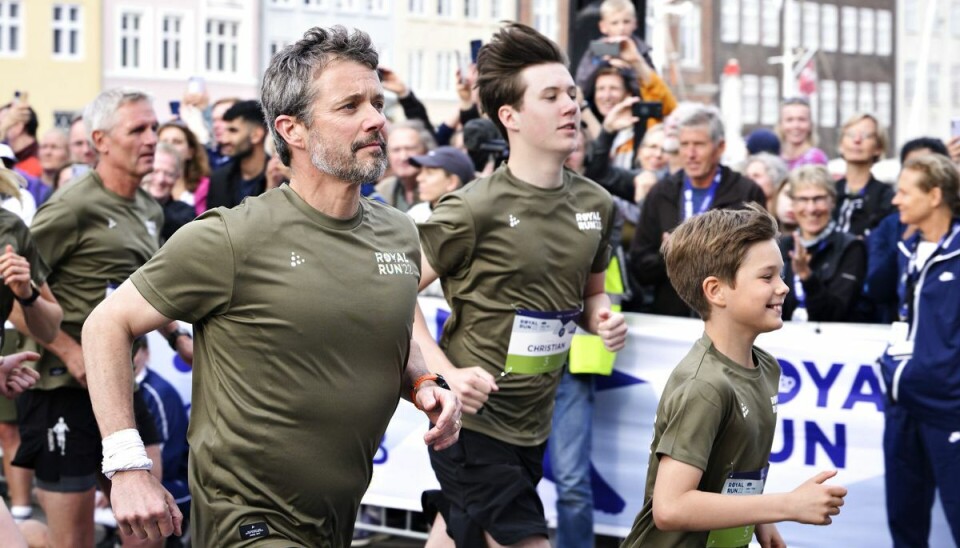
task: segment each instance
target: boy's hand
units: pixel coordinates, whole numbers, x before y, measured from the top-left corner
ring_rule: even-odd
[[[840,514],[840,508],[844,503],[844,498],[847,494],[847,489],[841,486],[827,485],[823,483],[837,474],[836,470],[821,472],[799,486],[790,493],[791,506],[794,510],[793,520],[802,523],[817,525],[828,525],[832,523],[832,517]]]
[[[811,276],[812,272],[809,262],[811,258],[809,253],[801,243],[799,231],[794,237],[795,246],[793,251],[789,253],[792,269],[794,273],[801,281],[805,281]]]
[[[786,548],[787,546],[780,534],[775,524],[758,524],[755,528],[755,535],[761,548]]]
[[[597,333],[601,338],[606,349],[611,352],[616,352],[622,349],[625,345],[627,333],[628,329],[623,314],[619,313],[615,313],[608,309],[601,309],[598,313]]]

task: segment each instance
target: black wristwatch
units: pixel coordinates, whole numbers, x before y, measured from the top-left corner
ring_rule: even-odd
[[[29,307],[39,298],[41,294],[39,288],[35,282],[32,279],[30,282],[31,291],[32,291],[30,296],[26,298],[21,298],[16,295],[16,300],[24,307]]]
[[[430,373],[421,376],[415,381],[411,390],[410,397],[411,400],[418,409],[420,408],[416,403],[416,394],[421,384],[426,381],[432,381],[436,383],[439,388],[450,390],[450,387],[442,375]]]
[[[182,328],[178,328],[167,335],[167,341],[170,346],[172,350],[177,351],[176,344],[177,339],[181,336],[186,336],[192,339],[192,336],[190,332]]]

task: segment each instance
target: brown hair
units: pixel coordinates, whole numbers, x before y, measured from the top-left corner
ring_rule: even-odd
[[[960,172],[950,159],[940,154],[928,154],[911,159],[903,166],[903,170],[910,170],[923,175],[917,185],[923,192],[928,193],[937,188],[941,189],[943,203],[949,208],[952,216],[960,216]]]
[[[750,246],[755,243],[773,239],[778,236],[777,223],[773,216],[758,204],[748,203],[743,210],[715,209],[687,220],[679,226],[662,246],[668,277],[679,296],[705,320],[710,319],[711,307],[703,291],[703,282],[707,277],[714,276],[729,286],[734,287],[736,275]]]
[[[528,67],[542,64],[559,63],[567,66],[567,58],[558,45],[531,27],[518,23],[509,23],[498,31],[489,43],[483,46],[478,54],[477,65],[478,75],[477,84],[481,106],[500,131],[504,138],[508,138],[506,130],[499,118],[498,111],[501,106],[506,105],[521,108],[526,85],[521,76],[521,72]]]
[[[163,124],[158,128],[157,133],[158,137],[165,129],[172,127],[180,130],[184,135],[188,145],[193,151],[192,157],[182,158],[182,175],[184,179],[186,190],[194,193],[201,179],[210,174],[209,162],[205,147],[200,144],[195,134],[187,127],[182,122],[172,121]]]

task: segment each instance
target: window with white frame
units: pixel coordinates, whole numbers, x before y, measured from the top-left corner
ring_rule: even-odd
[[[271,40],[269,46],[269,50],[271,58],[281,51],[288,43],[284,40]]]
[[[822,31],[821,38],[821,49],[826,52],[836,52],[838,47],[838,9],[836,5],[830,4],[823,4],[821,7],[821,27]]]
[[[865,8],[860,8],[860,33],[859,52],[862,54],[873,54],[875,51],[875,36],[876,38],[875,12],[873,9]]]
[[[876,107],[874,100],[874,86],[872,82],[859,82],[859,85],[857,109],[860,112],[875,113]]]
[[[780,39],[781,2],[778,0],[763,0],[762,4],[761,35],[761,41],[762,45],[770,47],[779,46]]]
[[[920,0],[905,0],[901,4],[903,11],[904,30],[907,34],[918,34],[920,30]]]
[[[784,40],[786,45],[790,47],[798,47],[801,42],[801,29],[802,15],[800,5],[796,0],[787,0],[784,8],[789,10],[788,25],[784,30],[785,34]]]
[[[452,17],[453,13],[452,0],[437,0],[437,15],[441,17]]]
[[[842,81],[840,87],[840,123],[842,124],[856,113],[857,103],[857,86],[855,82],[849,81]]]
[[[436,81],[435,90],[442,93],[454,91],[454,82],[456,78],[456,71],[458,67],[458,59],[457,52],[453,51],[442,51],[437,53],[436,60]]]
[[[960,108],[960,83],[960,64],[954,64],[951,68],[951,83],[950,87],[951,93],[951,106],[954,108]]]
[[[355,0],[332,0],[333,4],[332,7],[334,11],[347,13],[348,12],[355,12],[359,11],[360,7],[359,3]]]
[[[875,84],[876,102],[875,111],[881,126],[889,128],[892,122],[893,96],[891,84],[887,82],[879,82]]]
[[[377,14],[384,14],[388,12],[389,8],[389,3],[385,0],[366,0],[363,3],[363,7],[366,13]]]
[[[739,0],[726,0],[721,3],[721,41],[729,43],[735,43],[740,41],[740,7]]]
[[[21,36],[23,23],[21,9],[21,0],[0,0],[0,55],[14,55],[22,53]]]
[[[960,0],[952,0],[950,7],[950,33],[953,38],[960,38]]]
[[[743,75],[741,79],[742,85],[742,106],[741,119],[744,124],[754,124],[758,123],[759,98],[759,78],[755,75]]]
[[[411,89],[423,89],[423,50],[412,50],[408,52],[408,82]]]
[[[758,44],[760,39],[760,0],[742,0],[742,27],[741,42],[744,44]]]
[[[820,107],[819,118],[821,127],[830,128],[836,127],[837,123],[837,85],[835,81],[829,80],[821,80],[818,87],[818,92]]]
[[[328,7],[328,0],[303,0],[304,6],[308,9],[323,9]]]
[[[933,32],[933,36],[938,37],[943,35],[946,25],[946,15],[942,11],[938,10],[935,15],[934,22]]]
[[[496,21],[501,20],[502,8],[501,4],[502,0],[490,0],[490,18]]]
[[[120,15],[120,31],[118,35],[119,41],[119,66],[123,69],[138,69],[141,65],[140,30],[142,14],[137,12],[122,12]]]
[[[701,14],[701,7],[692,4],[685,14],[681,16],[679,24],[679,29],[680,52],[681,56],[680,61],[681,66],[692,68],[697,68],[701,66],[702,61],[701,24],[702,19]]]
[[[226,20],[208,19],[206,23],[205,34],[206,41],[205,64],[207,71],[225,73],[238,73],[239,27],[239,22]]]
[[[841,53],[852,54],[858,53],[858,43],[857,32],[859,27],[858,22],[858,13],[855,7],[845,6],[841,8]]]
[[[906,61],[904,64],[903,76],[904,94],[905,103],[912,103],[915,97],[917,74],[917,61]]]
[[[479,19],[479,0],[464,0],[464,17],[467,19]]]
[[[762,76],[760,94],[761,99],[760,118],[760,123],[764,125],[774,125],[777,123],[779,114],[780,92],[779,94],[780,84],[779,79],[774,76]]]
[[[557,17],[558,8],[556,0],[534,0],[533,9],[533,14],[534,28],[547,37],[556,41],[558,24]]]
[[[83,23],[81,6],[74,4],[54,4],[52,8],[53,56],[59,59],[76,59],[81,57],[82,33]]]
[[[927,87],[928,101],[931,106],[938,106],[940,102],[940,63],[930,63],[927,67]]]
[[[164,70],[177,71],[181,69],[181,58],[182,36],[183,17],[180,15],[170,14],[162,16],[161,31],[161,60],[160,67]]]
[[[819,40],[821,31],[819,19],[820,17],[820,6],[814,2],[804,2],[802,11],[803,27],[803,36],[802,43],[805,48],[812,49],[818,49],[820,46]]]
[[[877,38],[876,47],[876,51],[877,55],[888,56],[892,54],[892,47],[894,28],[893,30],[892,13],[888,10],[877,10],[876,15]]]
[[[292,7],[295,0],[270,0],[269,3],[271,6],[284,7]],[[309,0],[304,1],[309,2]]]
[[[408,12],[412,15],[424,15],[426,12],[425,0],[408,0]]]

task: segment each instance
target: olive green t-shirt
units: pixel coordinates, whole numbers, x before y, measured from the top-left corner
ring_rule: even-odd
[[[190,480],[194,509],[193,534],[200,546],[231,546],[246,540],[286,539],[281,546],[349,546],[359,502],[372,476],[372,460],[401,395],[401,377],[408,356],[419,277],[419,251],[415,225],[404,213],[364,198],[355,217],[340,221],[317,212],[286,184],[231,209],[215,208],[178,231],[131,280],[147,301],[165,316],[193,323],[195,332],[192,412],[188,435],[190,446]]]
[[[83,324],[88,316],[97,305],[155,253],[159,245],[159,230],[163,223],[162,209],[146,192],[138,188],[133,199],[127,199],[106,189],[97,171],[90,171],[75,182],[57,192],[38,210],[31,226],[31,233],[40,253],[51,269],[48,284],[63,310],[61,329],[79,343]],[[67,370],[65,364],[51,352],[45,351],[37,365],[41,377],[36,386],[40,389],[52,389],[65,386],[81,387]]]
[[[540,374],[504,373],[508,347],[514,328],[516,311],[553,312],[582,309],[584,289],[591,274],[605,271],[610,256],[609,238],[614,212],[610,195],[598,185],[565,169],[562,187],[545,190],[515,178],[506,165],[491,174],[441,198],[428,221],[418,226],[423,249],[429,263],[438,274],[452,313],[445,324],[440,344],[450,361],[457,367],[481,366],[498,378],[499,391],[492,393],[481,415],[463,415],[464,427],[515,445],[534,446],[544,442],[549,437],[554,397],[563,368]]]
[[[664,455],[704,471],[697,490],[722,494],[727,478],[753,478],[760,476],[765,480],[775,430],[780,373],[780,366],[772,355],[758,348],[753,347],[753,359],[757,367],[750,369],[742,367],[717,350],[705,333],[670,375],[660,400],[655,421],[655,430],[648,467],[644,505],[622,547],[631,548],[644,546],[704,548],[711,532],[664,532],[656,528],[653,519],[653,493],[660,457]],[[756,479],[745,479],[742,484],[756,486]]]
[[[44,283],[49,273],[49,268],[41,256],[31,236],[29,229],[18,216],[4,209],[0,209],[0,255],[4,254],[7,245],[12,246],[13,252],[25,258],[30,265],[31,279],[39,286]],[[0,283],[0,323],[6,321],[13,307],[16,298],[9,286]]]

